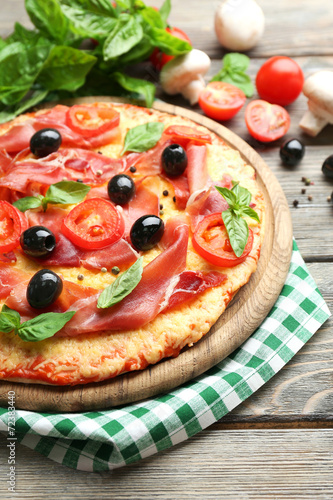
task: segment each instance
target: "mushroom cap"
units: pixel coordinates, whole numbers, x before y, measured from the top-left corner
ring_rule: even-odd
[[[203,75],[209,70],[211,62],[209,56],[204,52],[197,49],[192,49],[191,51],[183,55],[176,57],[163,66],[160,75],[160,81],[163,88],[167,93],[172,95],[182,92],[183,88],[187,86],[190,82],[198,78]]]
[[[305,96],[319,107],[332,114],[333,114],[333,71],[329,70],[322,70],[315,73],[308,78],[306,80],[303,87],[303,92]]]

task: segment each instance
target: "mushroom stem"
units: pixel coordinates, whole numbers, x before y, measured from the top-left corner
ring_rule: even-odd
[[[303,86],[303,92],[306,97],[308,97],[308,110],[304,115],[299,125],[302,130],[309,135],[314,137],[328,124],[333,124],[333,71],[327,70],[321,70],[308,77]]]
[[[314,137],[319,134],[324,127],[329,123],[325,118],[320,117],[319,115],[314,113],[309,109],[305,113],[302,118],[299,124],[300,128],[306,133],[311,136]]]
[[[193,80],[187,85],[183,88],[181,94],[182,92],[183,97],[187,99],[190,103],[192,105],[196,104],[198,102],[200,93],[205,87],[205,83],[204,79],[200,74],[197,79]]]

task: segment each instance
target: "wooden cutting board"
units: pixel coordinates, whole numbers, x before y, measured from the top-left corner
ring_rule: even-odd
[[[225,127],[192,111],[164,103],[156,102],[154,108],[158,110],[186,117],[206,127],[216,133],[232,147],[238,149],[245,161],[254,167],[257,173],[257,179],[265,198],[266,205],[265,238],[257,270],[246,285],[238,292],[225,312],[207,334],[191,348],[187,348],[176,358],[166,359],[142,371],[128,373],[107,381],[72,387],[0,382],[0,406],[7,406],[8,391],[16,391],[16,408],[55,412],[78,412],[86,410],[99,410],[136,401],[167,392],[201,374],[222,360],[244,342],[261,323],[268,313],[278,297],[285,280],[289,267],[292,249],[292,226],[290,213],[285,196],[276,178],[262,159],[246,142]],[[123,100],[105,97],[74,99],[70,104],[86,102],[105,101],[123,102]]]

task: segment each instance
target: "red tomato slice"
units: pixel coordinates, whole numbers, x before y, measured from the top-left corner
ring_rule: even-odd
[[[228,120],[235,116],[245,103],[246,97],[242,90],[235,86],[225,82],[215,81],[209,83],[204,90],[200,93],[199,100],[199,105],[206,115],[215,120],[220,121]]]
[[[164,65],[175,57],[175,56],[168,55],[164,53],[157,48],[155,48],[149,59],[155,68],[160,71]],[[186,41],[192,45],[191,41],[184,31],[176,27],[172,28],[166,28],[166,31],[172,35],[182,40]]]
[[[195,250],[206,260],[212,264],[221,267],[234,267],[243,262],[251,251],[253,244],[253,233],[251,229],[249,229],[249,237],[243,253],[240,257],[236,256],[231,246],[225,226],[220,211],[206,216],[199,224],[193,236],[192,242]]]
[[[262,142],[270,142],[278,139],[285,135],[289,128],[290,124],[290,117],[287,111],[280,106],[271,104],[262,100],[254,100],[249,103],[245,112],[245,119],[247,127],[251,135],[256,139]]]
[[[16,208],[6,201],[0,201],[0,252],[3,253],[9,252],[19,246],[20,236],[23,231],[28,228],[28,223],[26,217]]]
[[[84,137],[93,137],[99,135],[116,127],[119,125],[120,115],[117,111],[111,108],[98,107],[79,105],[74,105],[67,110],[66,117],[66,123],[72,130],[80,134]]]
[[[122,237],[125,227],[123,218],[113,205],[109,202],[100,198],[91,198],[79,204],[71,210],[62,223],[62,232],[70,241],[81,248],[94,250],[106,247],[117,241]]]
[[[203,133],[191,127],[184,126],[180,125],[174,125],[168,127],[164,132],[166,135],[171,136],[173,140],[185,148],[189,142],[193,142],[197,144],[206,144],[212,142],[211,135]]]

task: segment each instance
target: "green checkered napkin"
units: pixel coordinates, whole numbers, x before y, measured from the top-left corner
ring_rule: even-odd
[[[201,376],[165,395],[116,409],[78,414],[53,414],[16,410],[16,437],[21,443],[66,466],[87,471],[99,471],[111,469],[135,462],[187,439],[218,420],[250,396],[283,367],[301,348],[327,319],[330,313],[294,242],[291,264],[286,282],[276,303],[262,324],[245,343],[230,356]],[[8,409],[0,409],[0,430],[7,432]]]

